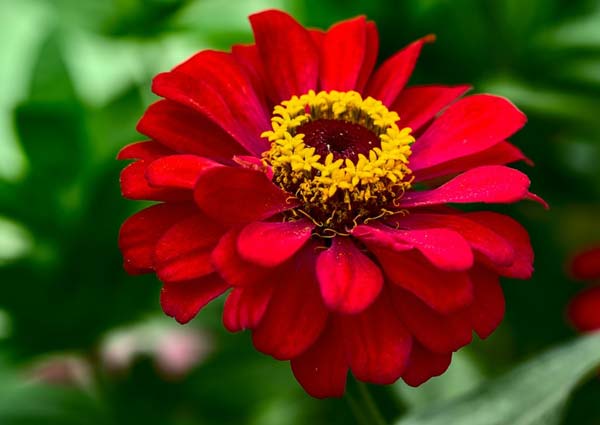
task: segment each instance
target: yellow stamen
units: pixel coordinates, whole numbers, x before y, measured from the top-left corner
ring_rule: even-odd
[[[263,154],[263,162],[273,168],[275,182],[285,190],[293,194],[303,202],[302,213],[313,218],[315,222],[323,222],[323,227],[339,231],[355,224],[360,216],[363,221],[378,218],[392,212],[386,209],[410,187],[412,179],[408,159],[411,153],[410,145],[414,142],[410,128],[399,129],[396,123],[399,119],[397,113],[389,110],[379,101],[368,96],[365,100],[355,91],[343,92],[332,91],[316,93],[312,91],[299,97],[295,96],[275,107],[272,119],[272,130],[261,134],[271,142],[271,149]],[[337,120],[360,125],[373,132],[380,142],[380,146],[374,147],[365,155],[359,153],[355,161],[348,158],[335,159],[333,153],[328,153],[323,159],[314,148],[304,143],[304,134],[296,132],[301,125],[320,119]]]

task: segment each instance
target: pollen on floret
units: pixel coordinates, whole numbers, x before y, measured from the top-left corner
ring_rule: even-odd
[[[271,130],[261,134],[271,142],[271,148],[262,155],[264,163],[273,168],[274,182],[297,197],[303,204],[291,214],[310,217],[322,231],[327,229],[338,234],[346,232],[361,222],[390,213],[390,209],[411,185],[411,171],[408,165],[411,152],[410,146],[414,141],[410,128],[398,129],[399,117],[396,112],[390,111],[379,101],[370,97],[364,99],[355,91],[342,92],[334,91],[309,92],[299,97],[295,96],[274,107]]]

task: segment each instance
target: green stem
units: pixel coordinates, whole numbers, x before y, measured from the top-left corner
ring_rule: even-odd
[[[356,394],[351,393],[350,388],[347,392],[346,397],[351,409],[359,424],[364,425],[386,425],[386,422],[378,408],[366,384],[355,380],[354,384]]]
[[[370,425],[368,418],[365,415],[358,400],[348,392],[346,394],[346,399],[358,424],[361,425]]]

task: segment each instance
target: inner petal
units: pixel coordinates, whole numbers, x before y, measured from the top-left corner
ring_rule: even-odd
[[[301,125],[296,129],[297,133],[304,134],[304,144],[315,148],[315,153],[324,158],[330,153],[333,153],[334,160],[347,158],[353,161],[358,160],[358,154],[362,154],[368,157],[368,153],[372,148],[381,145],[377,135],[362,125],[341,120],[329,119],[319,119],[307,122]]]

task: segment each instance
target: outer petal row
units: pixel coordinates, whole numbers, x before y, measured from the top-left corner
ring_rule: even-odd
[[[438,118],[432,123],[414,145],[411,157],[411,168],[414,172],[448,161],[482,151],[509,137],[522,127],[526,121],[525,115],[506,99],[492,95],[480,94],[463,98],[452,105]]]
[[[211,274],[200,279],[195,280],[171,283],[165,283],[162,289],[160,299],[163,310],[166,314],[174,318],[181,323],[186,323],[196,316],[199,310],[211,301],[225,292],[230,287],[217,274]]]
[[[184,219],[169,228],[157,242],[154,253],[154,263],[158,278],[164,282],[176,282],[197,279],[215,271],[211,261],[211,254],[213,249],[225,230],[219,224],[198,212],[192,216]]]
[[[531,182],[526,175],[517,170],[508,167],[491,165],[483,166],[466,171],[443,185],[433,190],[415,191],[407,193],[399,202],[401,208],[410,208],[437,205],[451,203],[473,203],[477,202],[488,203],[510,203],[525,199],[531,199],[532,195],[528,190]],[[536,199],[544,205],[546,205],[542,200]]]
[[[129,217],[122,225],[119,236],[119,246],[124,258],[124,267],[126,271],[133,274],[150,272],[154,270],[154,264],[153,260],[155,247],[159,240],[169,228],[178,222],[194,214],[196,210],[192,203],[174,204],[160,204],[145,209]]]
[[[411,75],[421,50],[424,43],[434,41],[435,37],[431,34],[412,43],[385,61],[376,71],[369,82],[366,89],[366,94],[381,101],[385,106],[391,106],[398,96],[408,81]]]
[[[359,89],[358,84],[364,84],[364,80],[359,81],[364,74],[370,74],[374,65],[378,47],[375,31],[374,36],[370,34],[370,27],[365,18],[361,16],[335,25],[326,32],[321,45],[320,66],[320,74],[321,90],[328,91],[332,90],[345,91]]]
[[[323,302],[316,283],[314,262],[313,247],[309,246],[301,253],[295,259],[282,275],[277,276],[277,283],[270,303],[262,319],[253,332],[253,342],[258,350],[267,353],[280,360],[287,360],[298,356],[316,341],[323,329],[328,316],[328,312]]]
[[[308,31],[289,15],[280,11],[273,10],[249,16],[254,33],[255,42],[264,66],[267,79],[273,87],[278,98],[276,104],[295,95],[303,94],[312,89],[316,89],[319,70],[319,52]]]
[[[224,160],[228,159],[237,154],[243,154],[247,152],[235,139],[207,116],[187,106],[171,100],[161,100],[149,106],[137,126],[138,131],[178,153],[191,154]]]
[[[474,273],[476,300],[471,306],[450,315],[440,315],[430,310],[410,294],[397,288],[382,296],[362,313],[351,315],[331,315],[328,322],[319,339],[306,351],[291,361],[293,372],[307,392],[316,397],[342,396],[344,390],[348,369],[361,381],[382,384],[391,383],[401,377],[410,385],[419,385],[433,376],[443,373],[449,365],[452,352],[469,343],[473,329],[483,338],[487,337],[499,324],[504,314],[504,299],[496,276],[478,268]]]
[[[402,127],[410,127],[414,132],[418,132],[423,126],[431,121],[438,113],[438,112],[464,94],[471,86],[465,85],[452,87],[450,86],[428,85],[426,86],[414,86],[404,89],[392,105],[390,109],[397,112],[400,117],[399,125]]]
[[[157,94],[187,107],[214,122],[249,152],[255,155],[259,155],[268,148],[268,143],[260,137],[261,133],[269,128],[269,112],[255,91],[250,79],[231,55],[227,53],[206,50],[200,52],[168,73],[159,74],[153,81],[153,90]]]
[[[233,225],[242,224],[265,219],[275,214],[292,208],[297,205],[297,201],[272,183],[264,173],[245,168],[217,167],[204,172],[198,179],[195,194],[195,200],[200,207],[208,216],[229,226]]]
[[[486,265],[502,276],[524,279],[530,278],[533,268],[533,252],[527,232],[518,222],[508,216],[492,212],[481,211],[483,212],[461,213],[451,210],[445,214],[427,213],[416,211],[404,217],[394,218],[390,220],[389,224],[399,228],[416,229],[431,229],[442,228],[451,229],[460,234],[475,252],[477,261]],[[451,249],[453,245],[448,245],[446,249]],[[386,234],[391,233],[387,229]]]

